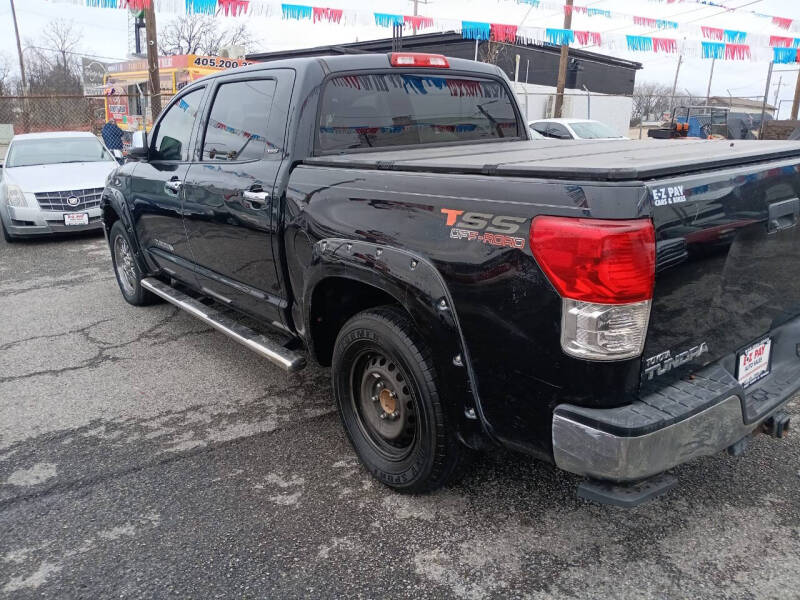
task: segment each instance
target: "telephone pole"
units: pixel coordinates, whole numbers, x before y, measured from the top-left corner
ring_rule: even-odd
[[[19,33],[14,1],[15,0],[10,0],[10,3],[15,32],[21,78],[22,88],[22,95],[25,96],[27,91],[27,86],[24,62]]]
[[[418,5],[421,3],[426,5],[430,3],[430,0],[411,0],[413,3],[413,15],[418,17]],[[415,35],[417,34],[417,29],[416,25],[412,25],[412,34]]]
[[[568,61],[569,44],[562,44],[560,54],[559,66],[557,82],[557,89],[553,114],[554,118],[562,118],[563,98],[564,90],[566,82],[566,76]],[[563,28],[567,30],[571,29],[573,0],[566,0],[565,7],[564,24]]]
[[[792,107],[791,116],[791,120],[797,120],[798,116],[798,109],[800,106],[800,72],[798,72],[795,91]]]
[[[151,2],[149,7],[144,9],[144,15],[146,35],[147,55],[149,77],[150,93],[150,101],[151,117],[153,121],[157,118],[161,111],[162,105],[161,101],[160,80],[156,20],[154,3]]]
[[[716,58],[713,58],[712,60],[709,78],[707,90],[706,101],[707,106],[711,98],[710,97],[711,87],[712,83],[715,64]]]
[[[675,99],[677,84],[679,76],[680,68],[682,64],[682,54],[684,49],[685,37],[683,41],[682,41],[677,65],[675,75],[671,96],[670,111],[670,116],[673,117],[675,108]]]

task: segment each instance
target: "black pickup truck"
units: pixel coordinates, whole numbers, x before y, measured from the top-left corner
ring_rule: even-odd
[[[786,405],[800,385],[800,143],[744,141],[532,141],[503,71],[491,65],[433,55],[396,53],[307,58],[259,64],[206,77],[184,88],[166,107],[149,135],[136,133],[129,160],[109,177],[101,205],[119,287],[130,304],[146,305],[159,297],[179,306],[290,372],[303,368],[307,357],[332,368],[333,393],[344,427],[361,461],[377,479],[401,491],[431,491],[454,477],[472,451],[498,444],[524,452],[585,477],[578,494],[601,501],[632,505],[674,485],[667,470],[690,459],[727,450],[738,455],[757,431],[783,437],[789,426]],[[284,335],[266,337],[262,325]]]

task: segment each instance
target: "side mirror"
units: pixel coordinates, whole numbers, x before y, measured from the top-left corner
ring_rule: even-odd
[[[133,132],[132,136],[130,148],[128,152],[128,157],[134,159],[143,160],[147,160],[149,151],[146,132],[142,130]]]

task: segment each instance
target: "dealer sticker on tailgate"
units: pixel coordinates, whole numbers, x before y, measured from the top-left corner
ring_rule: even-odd
[[[770,363],[771,339],[767,338],[749,347],[738,355],[737,368],[737,379],[742,386],[746,387],[754,383],[764,377],[769,373]]]

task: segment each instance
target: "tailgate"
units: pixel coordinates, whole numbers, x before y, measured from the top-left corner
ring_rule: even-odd
[[[645,387],[652,385],[663,386],[717,360],[734,377],[739,376],[744,388],[759,386],[754,384],[776,365],[790,361],[794,369],[799,348],[784,338],[778,348],[775,332],[800,314],[800,228],[797,223],[800,212],[800,169],[797,158],[705,174],[661,180],[648,185],[657,242],[656,283],[649,327],[642,364],[642,380]],[[770,354],[765,369],[750,371],[749,360],[766,352]],[[751,382],[744,379],[750,372]]]

